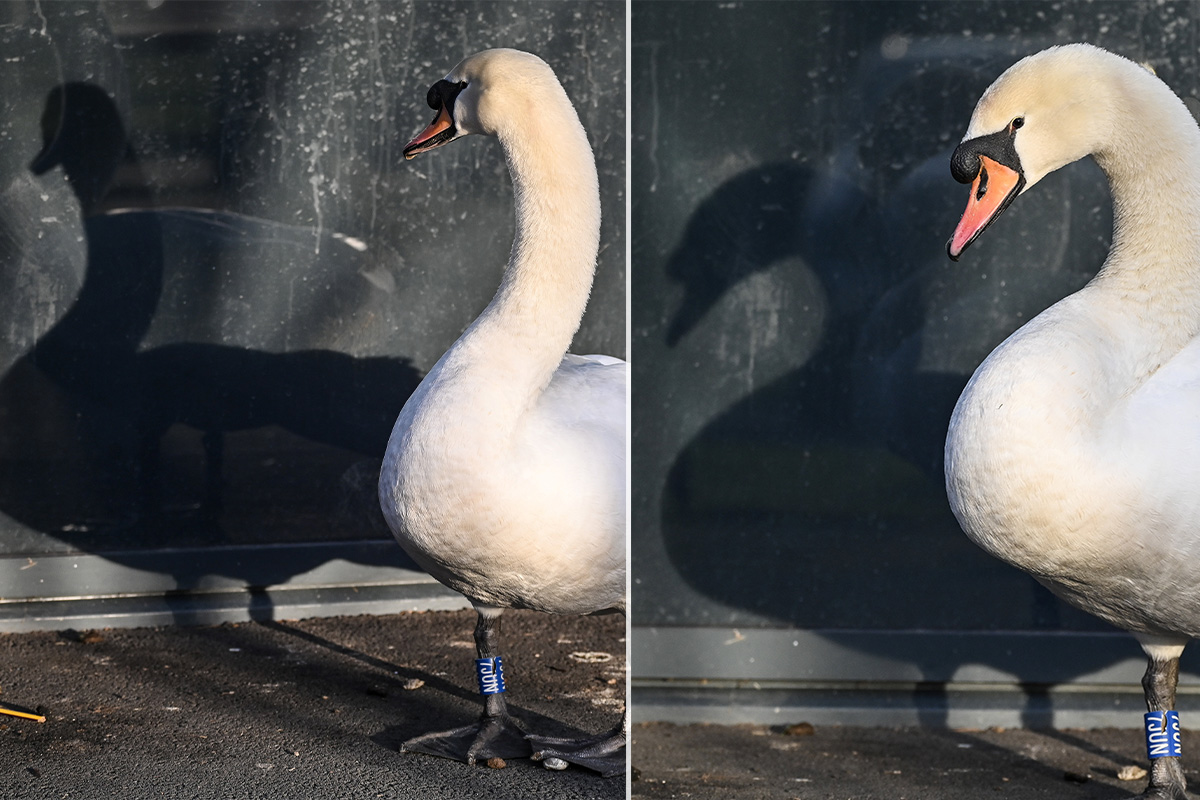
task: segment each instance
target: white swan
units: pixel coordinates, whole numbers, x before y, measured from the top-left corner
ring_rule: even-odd
[[[401,411],[389,443],[380,479],[380,498],[386,519],[400,544],[416,562],[444,584],[469,597],[479,615],[475,635],[479,659],[495,657],[501,609],[520,608],[575,615],[625,610],[626,543],[625,480],[627,365],[616,358],[565,354],[585,310],[598,252],[600,219],[598,178],[588,139],[570,102],[550,68],[536,56],[512,50],[490,50],[469,57],[429,90],[428,102],[438,115],[403,151],[407,159],[472,132],[496,136],[504,150],[516,194],[516,237],[499,290],[489,305],[435,365]],[[444,733],[427,734],[407,742],[403,748],[469,761],[531,754],[530,745],[508,715],[502,694],[488,694],[479,724]],[[569,760],[611,775],[624,772],[625,722],[609,734],[581,744],[534,738],[533,754],[559,769]]]
[[[1150,659],[1143,683],[1150,712],[1173,709],[1179,657],[1189,638],[1200,634],[1200,129],[1182,101],[1146,68],[1094,47],[1073,45],[1049,49],[1016,63],[985,92],[951,164],[959,182],[974,182],[968,206],[947,248],[954,259],[1015,197],[1053,170],[1091,153],[1110,179],[1115,218],[1112,247],[1100,272],[1087,286],[1051,307],[1008,338],[978,368],[955,407],[946,444],[946,480],[951,507],[967,534],[988,552],[1027,571],[1066,600],[1136,635]],[[1146,798],[1186,798],[1178,757],[1154,758]]]

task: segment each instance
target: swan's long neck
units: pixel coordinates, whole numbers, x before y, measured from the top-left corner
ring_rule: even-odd
[[[1092,287],[1095,297],[1133,309],[1143,321],[1153,326],[1164,359],[1200,332],[1200,129],[1184,104],[1159,81],[1137,65],[1125,64],[1117,84],[1119,101],[1112,110],[1110,140],[1093,155],[1110,180],[1114,213],[1114,230],[1110,254]]]
[[[565,94],[547,101],[536,115],[525,115],[497,133],[515,186],[516,233],[502,282],[492,301],[453,348],[450,357],[473,380],[484,382],[492,399],[490,406],[491,425],[503,425],[506,413],[514,422],[537,398],[550,381],[580,324],[590,291],[598,251],[600,214],[597,172],[589,141]]]

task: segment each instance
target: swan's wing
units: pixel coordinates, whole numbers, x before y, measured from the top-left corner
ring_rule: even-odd
[[[560,465],[576,463],[581,474],[587,475],[586,485],[597,492],[606,514],[613,515],[611,530],[620,540],[620,559],[624,561],[625,495],[627,453],[628,365],[623,361],[605,356],[578,356],[567,354],[539,401],[532,427],[542,436],[540,447],[558,452]]]
[[[601,521],[588,532],[586,542],[569,543],[563,530],[555,533],[553,551],[572,565],[564,569],[564,575],[578,570],[577,554],[586,553],[587,568],[583,576],[598,587],[588,595],[592,608],[624,608],[627,524],[626,509],[626,470],[628,365],[621,360],[605,356],[579,356],[566,354],[530,419],[530,443],[540,456],[546,456],[554,476],[546,503],[566,499],[572,506],[567,515]]]
[[[541,409],[558,423],[569,427],[596,426],[607,436],[619,441],[622,455],[624,451],[628,402],[628,364],[620,359],[603,355],[577,355],[568,353],[564,357],[542,397]]]
[[[563,369],[569,366],[584,367],[597,364],[602,365],[626,365],[625,361],[619,358],[611,356],[598,354],[582,355],[567,353],[564,357],[559,369]]]
[[[1164,523],[1155,527],[1177,531],[1176,537],[1186,537],[1190,552],[1200,557],[1200,442],[1200,337],[1193,340],[1160,368],[1113,410],[1110,429],[1118,438],[1120,455],[1128,472],[1138,481],[1140,493],[1154,509],[1155,520],[1144,524]],[[1177,540],[1173,546],[1179,548],[1182,543]]]

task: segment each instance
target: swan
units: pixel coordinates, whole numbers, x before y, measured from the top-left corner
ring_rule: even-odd
[[[954,261],[1012,200],[1053,170],[1091,154],[1110,182],[1115,225],[1110,252],[1096,277],[1013,333],[975,371],[953,411],[945,447],[945,476],[950,506],[967,535],[989,553],[1025,570],[1065,600],[1135,635],[1149,659],[1144,684],[1151,769],[1146,798],[1186,798],[1184,777],[1175,748],[1160,745],[1177,721],[1173,708],[1180,657],[1188,639],[1200,634],[1200,211],[1200,129],[1182,101],[1145,67],[1090,45],[1076,44],[1047,49],[1013,65],[983,94],[952,160],[953,177],[972,186],[968,205],[947,246]]]
[[[475,636],[484,712],[476,725],[410,739],[401,749],[468,761],[534,755],[556,770],[572,762],[611,775],[623,773],[627,718],[609,734],[581,742],[529,737],[515,724],[497,687],[500,617],[506,607],[574,615],[625,611],[626,539],[625,463],[628,370],[625,362],[609,357],[566,354],[586,307],[598,253],[600,218],[598,179],[590,144],[571,103],[549,66],[535,55],[500,48],[469,56],[429,90],[427,102],[437,113],[433,122],[403,149],[407,160],[471,133],[498,137],[514,184],[517,231],[499,289],[491,302],[434,366],[403,407],[389,440],[378,489],[384,516],[402,548],[433,577],[469,598],[477,613]]]

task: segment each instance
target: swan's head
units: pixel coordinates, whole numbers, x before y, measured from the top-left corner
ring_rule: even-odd
[[[117,170],[128,152],[127,138],[116,104],[104,89],[89,83],[71,82],[53,88],[48,95],[41,119],[43,146],[28,168],[39,176],[61,165],[86,214],[106,193]]]
[[[539,100],[548,92],[566,97],[551,68],[536,55],[511,49],[492,49],[470,56],[430,88],[426,101],[437,113],[434,121],[405,146],[403,153],[407,160],[469,134],[499,135],[505,127],[517,119],[536,120],[543,106]]]
[[[1111,136],[1113,121],[1111,100],[1119,85],[1109,77],[1130,67],[1143,70],[1127,60],[1090,45],[1076,44],[1050,48],[1020,61],[1005,72],[987,89],[975,108],[966,134],[951,158],[951,172],[958,182],[972,185],[968,205],[947,246],[949,257],[956,262],[963,251],[1022,193],[1051,172],[1096,151]]]

